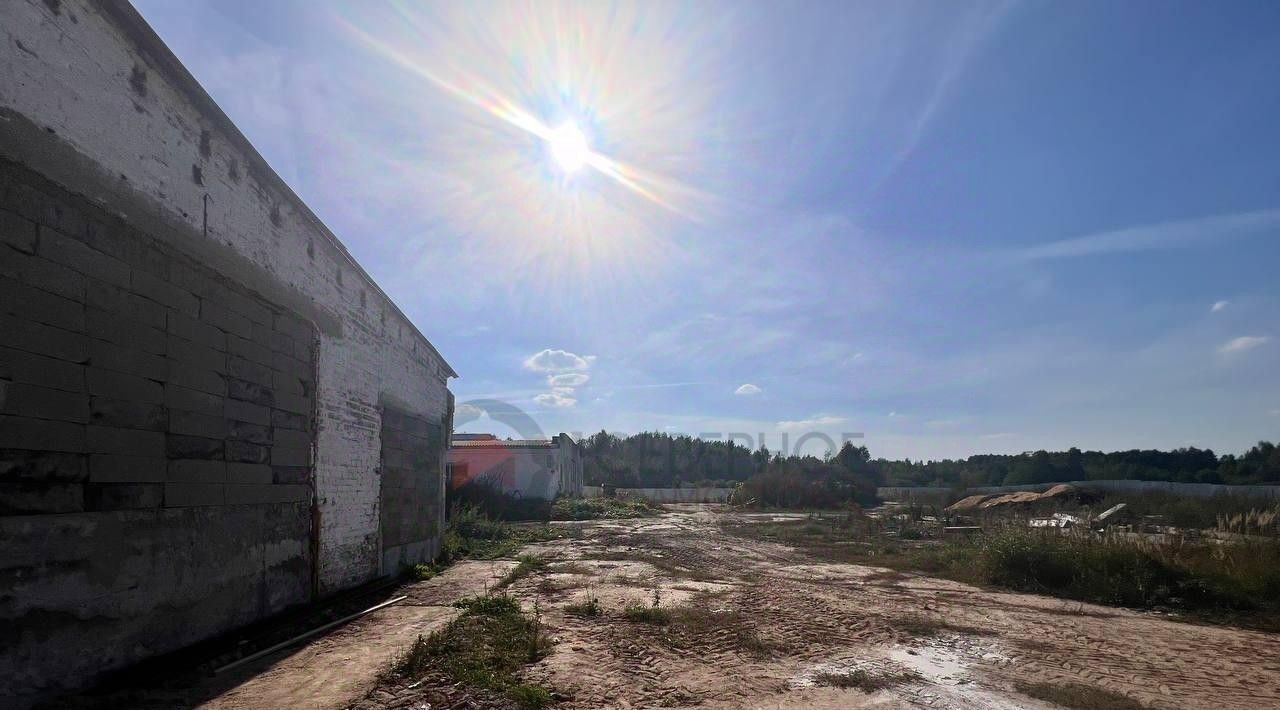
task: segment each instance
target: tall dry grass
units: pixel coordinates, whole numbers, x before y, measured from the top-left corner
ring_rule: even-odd
[[[1245,535],[1260,535],[1274,537],[1280,537],[1280,502],[1266,508],[1254,508],[1247,511],[1228,514],[1218,514],[1216,522],[1216,530],[1223,532]]]

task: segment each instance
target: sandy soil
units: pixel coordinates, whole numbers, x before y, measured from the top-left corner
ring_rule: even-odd
[[[512,589],[528,605],[536,598],[558,642],[555,651],[531,670],[529,676],[572,697],[566,707],[808,707],[1053,708],[1015,692],[1015,682],[1080,683],[1118,692],[1154,708],[1280,708],[1280,635],[1175,622],[1159,616],[1022,594],[997,593],[943,580],[854,565],[821,563],[790,547],[727,536],[718,525],[729,514],[691,507],[659,519],[597,523],[579,539],[535,546],[535,551],[557,561],[551,567],[572,571],[519,581]],[[757,643],[744,644],[734,628],[716,629],[688,639],[677,631],[620,619],[619,611],[628,601],[651,603],[655,587],[663,605],[696,604],[731,614],[737,625],[753,629]],[[823,673],[857,670],[879,673],[913,673],[915,679],[872,694],[815,684]],[[602,601],[607,614],[593,619],[564,614],[563,606],[593,594]],[[943,623],[951,629],[920,630]]]
[[[526,548],[550,560],[547,570],[518,580],[510,589],[530,611],[536,607],[555,644],[551,654],[527,670],[528,679],[556,690],[562,708],[698,707],[703,708],[1053,708],[1016,691],[1015,682],[1080,683],[1115,691],[1155,708],[1280,708],[1280,635],[1176,622],[1160,616],[1026,595],[992,592],[948,581],[862,566],[821,562],[788,546],[738,538],[720,531],[720,522],[770,519],[687,505],[673,513],[652,519],[583,523],[583,535]],[[411,685],[377,687],[377,675],[391,657],[454,616],[452,600],[489,589],[514,562],[465,562],[430,581],[407,585],[397,592],[411,599],[360,619],[285,655],[266,659],[184,694],[206,708],[457,708],[502,706],[504,701],[429,677]],[[627,620],[621,613],[627,604],[654,604],[702,610],[701,622],[660,626]],[[898,676],[899,682],[874,693],[830,686],[824,675],[857,671]],[[566,606],[595,596],[605,612],[592,618],[567,613]]]
[[[376,675],[421,634],[426,635],[453,619],[459,611],[450,605],[461,597],[483,593],[516,563],[508,561],[482,562],[468,561],[451,567],[446,574],[424,582],[409,584],[397,591],[395,596],[407,595],[408,599],[360,618],[282,657],[270,657],[235,671],[244,681],[222,694],[195,706],[212,710],[243,710],[263,708],[291,708],[324,709],[345,707],[371,691],[376,684]]]

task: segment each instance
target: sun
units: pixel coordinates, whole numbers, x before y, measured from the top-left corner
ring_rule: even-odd
[[[546,140],[552,156],[563,172],[570,175],[582,168],[589,160],[591,152],[584,134],[572,121],[568,121],[551,131]]]

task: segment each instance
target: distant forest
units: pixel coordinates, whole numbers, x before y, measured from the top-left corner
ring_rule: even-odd
[[[867,448],[848,444],[830,459],[791,457],[785,459],[763,447],[753,451],[734,443],[654,432],[619,437],[603,431],[581,440],[586,485],[610,484],[620,487],[673,487],[698,485],[731,486],[781,464],[811,468],[818,465],[843,467],[873,485],[956,487],[1045,483],[1061,481],[1122,479],[1235,484],[1280,484],[1280,448],[1264,440],[1241,455],[1219,455],[1208,449],[1184,448],[1171,451],[1133,450],[1107,453],[1074,449],[1057,452],[1038,451],[1012,455],[994,454],[975,455],[961,460],[924,461],[871,459]]]

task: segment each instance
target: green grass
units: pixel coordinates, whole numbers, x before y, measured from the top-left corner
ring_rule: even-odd
[[[408,568],[407,575],[412,581],[425,581],[433,578],[442,572],[447,565],[432,562],[430,563],[422,563],[416,564]]]
[[[405,576],[412,581],[429,580],[443,572],[450,564],[464,558],[481,559],[495,559],[514,556],[526,544],[556,539],[565,536],[562,532],[556,531],[545,525],[517,525],[490,517],[476,506],[454,508],[445,531],[441,553],[435,561],[408,566],[404,571]],[[519,577],[532,571],[528,563],[520,568]]]
[[[600,498],[592,499],[570,498],[560,498],[555,501],[551,510],[551,520],[629,519],[655,516],[662,512],[662,508],[642,499],[632,499]]]
[[[539,571],[544,570],[547,566],[546,560],[540,557],[531,555],[520,555],[518,558],[518,564],[500,579],[496,586],[500,589],[508,586],[524,577]]]
[[[517,525],[490,517],[476,506],[454,509],[444,536],[442,560],[447,563],[460,558],[485,559],[495,559],[514,556],[525,544],[561,538],[564,534],[544,525]]]
[[[623,611],[623,617],[629,621],[664,626],[671,622],[671,611],[659,606],[651,606],[638,603],[627,604]]]
[[[1020,692],[1031,697],[1075,710],[1146,710],[1144,705],[1126,696],[1110,691],[1077,683],[1057,684],[1017,682],[1016,689]]]
[[[503,616],[515,614],[519,614],[521,610],[518,600],[506,594],[483,594],[464,598],[454,602],[452,606],[461,609],[466,613],[488,616]]]
[[[1249,543],[1230,545],[1186,543],[1180,544],[1160,544],[1141,540],[1033,532],[1011,528],[983,537],[976,542],[976,554],[984,580],[993,585],[1108,605],[1141,608],[1160,607],[1207,613],[1280,612],[1280,543]]]
[[[475,688],[500,692],[524,708],[541,708],[551,703],[553,699],[548,689],[521,681],[519,673],[525,665],[540,660],[549,650],[550,644],[537,617],[524,614],[515,599],[505,595],[484,595],[465,599],[454,603],[463,613],[443,628],[425,637],[419,636],[411,646],[393,662],[387,674],[404,679],[417,678],[433,670],[442,672],[454,682]]]
[[[774,540],[799,547],[826,559],[916,571],[956,580],[1112,606],[1171,609],[1204,619],[1269,629],[1280,629],[1280,542],[1264,540],[1225,545],[1194,542],[1163,544],[1122,536],[1101,537],[1084,533],[1068,534],[1010,526],[967,539],[911,542],[886,537],[871,526],[850,523],[844,515],[778,523],[725,525],[728,532],[752,538]]]
[[[603,614],[603,608],[598,598],[593,595],[582,601],[564,606],[564,611],[568,614],[585,617],[597,617]]]

